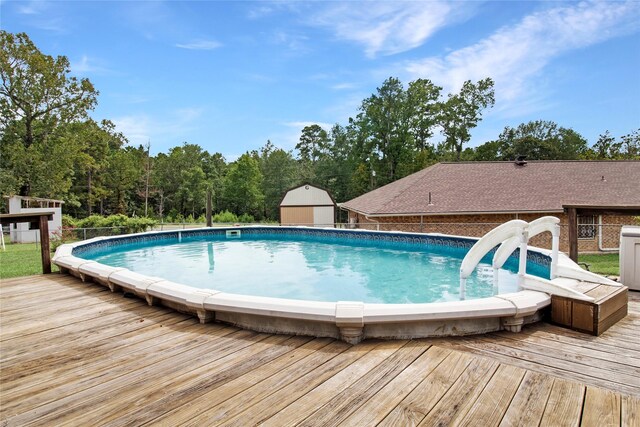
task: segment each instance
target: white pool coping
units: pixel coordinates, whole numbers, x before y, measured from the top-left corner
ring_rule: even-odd
[[[146,276],[123,268],[112,267],[77,257],[72,254],[74,248],[106,239],[115,240],[131,237],[175,233],[180,230],[167,230],[108,237],[100,237],[80,242],[61,245],[57,250],[52,260],[60,269],[86,281],[93,281],[108,287],[113,291],[122,291],[145,298],[149,305],[162,304],[180,311],[197,315],[202,323],[217,320],[262,332],[324,336],[339,338],[353,344],[367,338],[418,338],[435,336],[466,335],[501,330],[519,331],[522,325],[540,320],[543,315],[542,310],[551,304],[551,296],[542,292],[527,290],[480,299],[435,303],[409,304],[379,304],[354,301],[324,302],[241,295],[197,288],[169,281],[162,278]],[[471,239],[468,237],[430,233],[421,235]],[[551,251],[530,247],[531,251],[549,255]],[[274,226],[249,226],[245,227],[227,227],[223,229],[241,229],[250,227],[269,228]],[[405,234],[414,235],[419,233],[386,232],[377,231],[373,233]],[[567,256],[562,256],[561,263],[573,263]],[[198,228],[188,232],[206,231],[212,228]],[[286,227],[319,230],[324,229],[305,227]],[[348,230],[370,233],[368,230]],[[337,231],[332,228],[323,230]]]

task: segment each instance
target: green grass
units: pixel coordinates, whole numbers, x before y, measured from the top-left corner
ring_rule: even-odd
[[[5,240],[6,251],[3,251],[0,246],[0,279],[5,279],[33,275],[38,274],[42,274],[42,267],[40,245],[35,243],[15,244],[10,243],[8,236]],[[52,271],[58,271],[58,267],[52,264]]]
[[[606,254],[579,254],[578,261],[590,264],[590,271],[604,275],[610,275],[619,276],[619,253],[608,253]]]

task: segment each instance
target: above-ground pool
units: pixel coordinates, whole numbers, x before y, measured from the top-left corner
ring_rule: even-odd
[[[143,275],[156,276],[194,287],[238,294],[268,297],[331,302],[342,301],[361,301],[367,303],[428,303],[460,300],[459,289],[459,269],[466,250],[460,247],[443,244],[457,241],[442,239],[433,244],[425,244],[420,238],[416,242],[403,240],[397,241],[351,239],[340,236],[309,234],[305,235],[276,233],[262,234],[246,232],[232,238],[222,233],[193,237],[185,233],[180,242],[151,241],[99,247],[85,251],[81,257],[114,267],[123,267]],[[490,261],[479,265],[467,283],[467,299],[491,297],[496,293],[517,292],[517,258],[512,258],[505,269],[500,269],[499,288],[493,289],[493,272]],[[548,269],[530,260],[527,271],[548,277]]]
[[[549,295],[533,291],[517,291],[517,252],[499,272],[499,287],[495,289],[490,254],[468,280],[465,301],[460,300],[459,274],[461,261],[477,239],[440,235],[290,227],[235,227],[144,233],[136,235],[94,239],[61,247],[54,258],[56,265],[84,279],[90,278],[111,288],[139,295],[152,304],[160,303],[182,311],[196,313],[202,322],[217,320],[261,331],[340,337],[352,343],[367,337],[400,338],[477,333],[507,328],[540,319],[540,309],[549,304]],[[550,258],[545,251],[528,251],[527,273],[548,279]]]

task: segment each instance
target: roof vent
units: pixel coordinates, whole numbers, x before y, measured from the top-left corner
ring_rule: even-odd
[[[518,155],[514,163],[516,164],[514,165],[522,166],[527,164],[526,158],[528,157],[525,155]]]

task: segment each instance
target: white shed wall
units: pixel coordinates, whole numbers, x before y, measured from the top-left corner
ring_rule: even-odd
[[[49,223],[49,239],[54,238],[53,234],[62,229],[62,207],[34,208],[22,208],[22,198],[18,196],[9,198],[9,213],[28,213],[49,212],[53,212],[53,219]],[[11,237],[11,243],[32,243],[40,241],[40,230],[31,230],[28,223],[22,223],[20,224],[12,224],[9,228],[9,234]]]
[[[31,243],[39,241],[39,230],[31,230],[29,223],[21,223],[17,224],[12,224],[10,228],[10,237],[12,243]],[[53,238],[53,233],[60,230],[62,226],[62,216],[60,207],[50,208],[20,208],[17,212],[10,209],[10,213],[29,213],[50,212],[54,212],[52,221],[48,221],[49,233],[50,238]]]
[[[332,206],[315,206],[313,209],[314,222],[314,226],[327,227],[334,227],[335,216],[334,210],[336,209]]]

